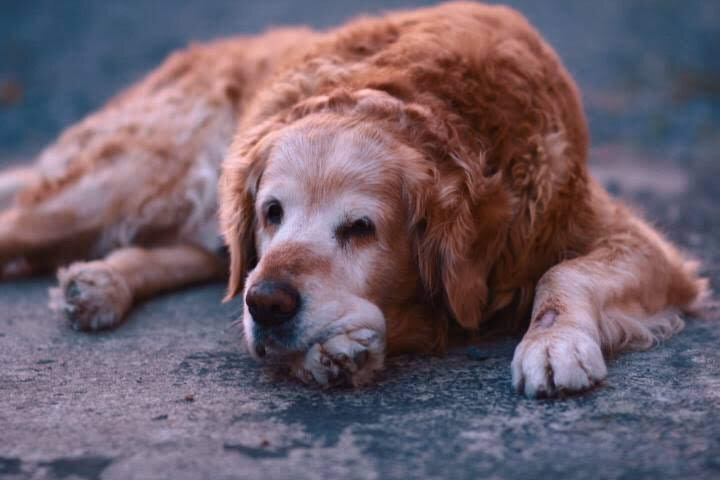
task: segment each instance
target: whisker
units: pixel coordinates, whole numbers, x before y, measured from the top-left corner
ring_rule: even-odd
[[[222,330],[225,332],[231,331],[240,333],[242,339],[244,339],[244,331],[243,324],[242,311],[230,315],[231,319],[234,318],[236,319],[231,321],[228,326],[227,326]]]

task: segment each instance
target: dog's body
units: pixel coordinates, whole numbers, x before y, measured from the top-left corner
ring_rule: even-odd
[[[443,349],[451,326],[474,332],[495,323],[529,328],[513,359],[513,385],[531,396],[587,389],[607,375],[602,352],[645,346],[682,328],[678,313],[691,310],[707,293],[707,283],[696,276],[694,263],[687,261],[655,231],[614,200],[586,172],[588,136],[576,87],[552,50],[518,13],[506,8],[471,4],[449,5],[361,20],[325,34],[303,29],[275,30],[258,37],[233,39],[202,45],[174,54],[150,76],[65,133],[42,154],[35,168],[0,175],[0,200],[17,191],[14,201],[0,216],[0,265],[7,276],[60,266],[76,260],[98,258],[61,268],[52,304],[78,328],[94,330],[118,325],[135,300],[169,289],[224,276],[225,266],[218,256],[217,211],[231,258],[229,298],[243,294],[245,338],[252,356],[286,355],[299,378],[328,385],[344,374],[355,384],[365,383],[382,364],[385,352]]]

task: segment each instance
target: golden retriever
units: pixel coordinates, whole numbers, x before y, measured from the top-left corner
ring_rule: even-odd
[[[195,46],[174,54],[149,76],[67,131],[41,154],[34,167],[0,175],[0,198],[14,198],[0,216],[0,266],[7,277],[58,267],[59,287],[51,292],[51,307],[63,314],[76,329],[95,330],[117,326],[136,301],[162,291],[226,276],[219,231],[230,251],[228,299],[242,297],[244,339],[252,357],[286,361],[301,380],[322,385],[367,383],[382,366],[386,353],[443,350],[451,333],[471,334],[500,327],[527,330],[511,361],[513,387],[531,397],[587,390],[607,376],[604,355],[628,347],[642,348],[683,328],[679,314],[692,310],[708,293],[707,281],[696,276],[696,267],[648,225],[613,198],[587,173],[588,132],[577,89],[553,50],[520,14],[506,7],[467,3],[452,4],[358,20],[326,33],[302,28],[273,30],[257,37],[238,37]]]

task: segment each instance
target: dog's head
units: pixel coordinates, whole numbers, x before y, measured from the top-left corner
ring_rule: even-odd
[[[301,352],[352,325],[385,333],[385,323],[398,348],[441,342],[432,319],[412,317],[442,316],[444,311],[470,329],[478,325],[487,294],[485,282],[489,268],[490,247],[495,241],[499,212],[485,208],[486,218],[477,218],[484,196],[468,194],[467,180],[474,174],[456,165],[460,159],[449,154],[447,165],[427,157],[427,151],[414,144],[421,140],[398,134],[398,124],[420,121],[419,113],[407,112],[387,94],[364,93],[348,102],[353,108],[329,109],[327,99],[296,109],[297,118],[267,121],[234,143],[224,166],[220,200],[221,224],[232,257],[228,298],[242,294],[244,303],[243,322],[246,341],[252,355],[261,356],[266,352]]]

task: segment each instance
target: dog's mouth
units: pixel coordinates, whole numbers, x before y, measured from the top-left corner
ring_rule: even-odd
[[[250,353],[253,357],[266,363],[283,363],[308,349],[307,345],[299,340],[293,329],[283,328],[258,328],[256,325],[253,329],[253,341],[246,341],[246,346]]]
[[[288,356],[296,352],[270,339],[268,339],[263,342],[257,342],[253,345],[247,345],[249,347],[258,359],[268,360],[280,357]]]
[[[331,325],[313,332],[298,325],[289,325],[277,326],[269,328],[252,325],[252,338],[247,338],[245,344],[250,354],[256,359],[266,363],[286,363],[300,355],[304,355],[312,345],[323,342],[335,334]]]
[[[248,341],[248,347],[257,358],[262,358],[285,355],[298,352],[305,349],[306,345],[300,341],[297,323],[296,320],[281,324],[270,326],[261,326],[253,322],[252,331],[252,344]]]
[[[304,355],[305,350],[299,349],[290,349],[283,345],[271,340],[263,342],[254,342],[254,344],[247,343],[246,346],[252,356],[257,360],[270,367],[281,367],[283,368],[292,363],[300,356]]]

